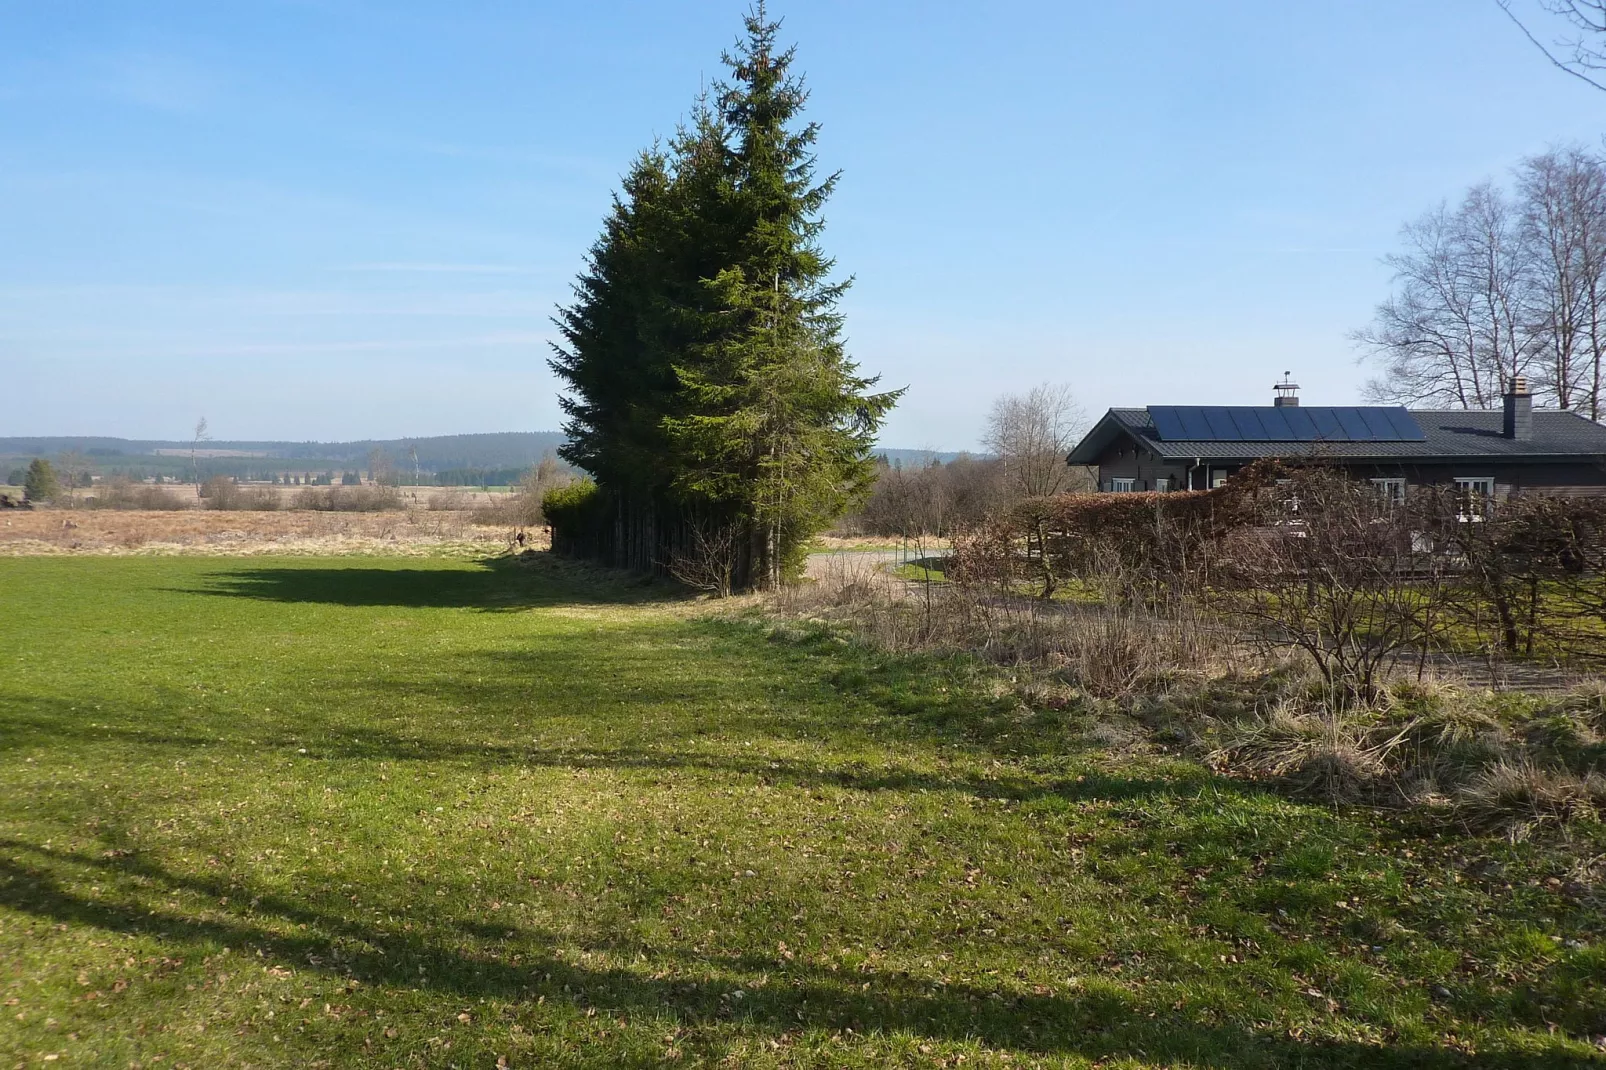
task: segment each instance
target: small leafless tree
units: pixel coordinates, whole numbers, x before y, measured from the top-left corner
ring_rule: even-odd
[[[740,540],[739,526],[733,524],[702,520],[689,524],[685,544],[670,555],[667,569],[675,579],[691,588],[710,592],[723,599],[732,593]]]
[[[1069,385],[1044,383],[1023,394],[1006,395],[997,399],[992,406],[983,440],[986,447],[1004,462],[1007,479],[1019,494],[1026,497],[1037,497],[1060,493],[1070,487],[1074,475],[1066,464],[1066,458],[1086,424],[1085,414]]]
[[[190,456],[191,482],[199,486],[200,482],[198,471],[197,456],[201,443],[210,439],[207,420],[203,414],[198,420],[194,428]]]
[[[1259,490],[1249,522],[1228,532],[1215,553],[1213,591],[1221,606],[1261,642],[1302,651],[1321,674],[1338,704],[1373,699],[1389,670],[1404,656],[1425,650],[1449,626],[1450,566],[1446,555],[1426,552],[1414,535],[1423,525],[1408,503],[1393,502],[1367,484],[1338,471],[1310,467],[1293,473],[1291,479]]]
[[[1606,597],[1606,503],[1594,498],[1573,498],[1533,493],[1487,501],[1458,489],[1419,488],[1415,493],[1421,531],[1440,554],[1454,562],[1458,576],[1452,609],[1462,627],[1477,637],[1488,656],[1600,656],[1606,653],[1599,639]]]

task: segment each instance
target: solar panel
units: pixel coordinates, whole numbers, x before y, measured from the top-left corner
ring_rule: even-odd
[[[1303,410],[1309,415],[1314,427],[1313,441],[1330,440],[1342,441],[1348,437],[1341,427],[1334,410],[1326,408],[1312,408]]]
[[[1310,442],[1423,441],[1426,435],[1403,407],[1151,406],[1148,410],[1158,438],[1168,441]]]
[[[1177,410],[1187,438],[1195,440],[1212,440],[1214,437],[1201,409],[1197,407],[1182,407]]]
[[[1391,407],[1379,409],[1389,421],[1399,441],[1425,441],[1426,436],[1415,420],[1404,407]]]
[[[1297,441],[1306,436],[1296,433],[1290,424],[1283,408],[1275,407],[1259,409],[1257,414],[1261,423],[1267,432],[1268,439],[1274,441]]]
[[[1238,439],[1238,429],[1232,420],[1228,409],[1223,406],[1205,406],[1201,410],[1212,432],[1212,441],[1233,441]]]
[[[1290,407],[1276,410],[1288,424],[1292,433],[1290,441],[1315,441],[1318,435],[1314,422],[1308,412],[1298,407]]]
[[[1176,409],[1169,406],[1150,407],[1149,411],[1157,436],[1163,440],[1181,441],[1188,437],[1184,431],[1182,422]]]
[[[1271,437],[1263,425],[1257,409],[1250,407],[1234,407],[1229,410],[1229,415],[1238,429],[1240,437],[1247,441],[1266,441]]]
[[[1373,441],[1393,441],[1397,436],[1383,409],[1369,408],[1358,408],[1354,410],[1367,426],[1369,433],[1369,439]]]
[[[1334,410],[1336,416],[1340,424],[1350,441],[1367,441],[1372,439],[1372,433],[1356,408],[1339,408]]]

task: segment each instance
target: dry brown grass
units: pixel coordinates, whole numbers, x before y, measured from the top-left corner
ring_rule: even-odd
[[[172,511],[122,511],[42,509],[31,511],[9,510],[0,515],[0,555],[170,553],[232,555],[271,554],[383,553],[402,554],[498,552],[509,547],[510,530],[474,524],[468,513],[413,509],[381,513],[280,510],[268,512],[194,510]]]

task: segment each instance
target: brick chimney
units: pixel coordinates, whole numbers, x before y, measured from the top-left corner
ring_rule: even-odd
[[[1503,436],[1509,439],[1528,441],[1532,437],[1533,423],[1532,397],[1526,378],[1519,375],[1512,378],[1508,392],[1503,395]]]
[[[1285,370],[1284,379],[1279,383],[1274,384],[1274,407],[1297,407],[1299,403],[1297,393],[1299,386],[1291,381],[1289,372]]]

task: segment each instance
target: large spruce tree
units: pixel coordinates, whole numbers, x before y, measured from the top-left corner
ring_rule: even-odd
[[[593,474],[599,486],[589,545],[565,544],[618,564],[671,564],[675,556],[722,554],[730,587],[768,586],[800,568],[807,541],[862,495],[874,473],[869,454],[878,426],[901,392],[873,392],[876,379],[862,376],[843,350],[838,302],[848,283],[830,280],[833,264],[819,248],[822,210],[837,176],[816,181],[814,148],[819,128],[799,119],[808,94],[792,71],[794,49],[777,50],[778,27],[761,5],[745,19],[745,36],[725,59],[732,78],[703,100],[666,150],[646,151],[634,164],[576,288],[576,301],[557,316],[564,340],[551,364],[568,385],[565,457]]]

